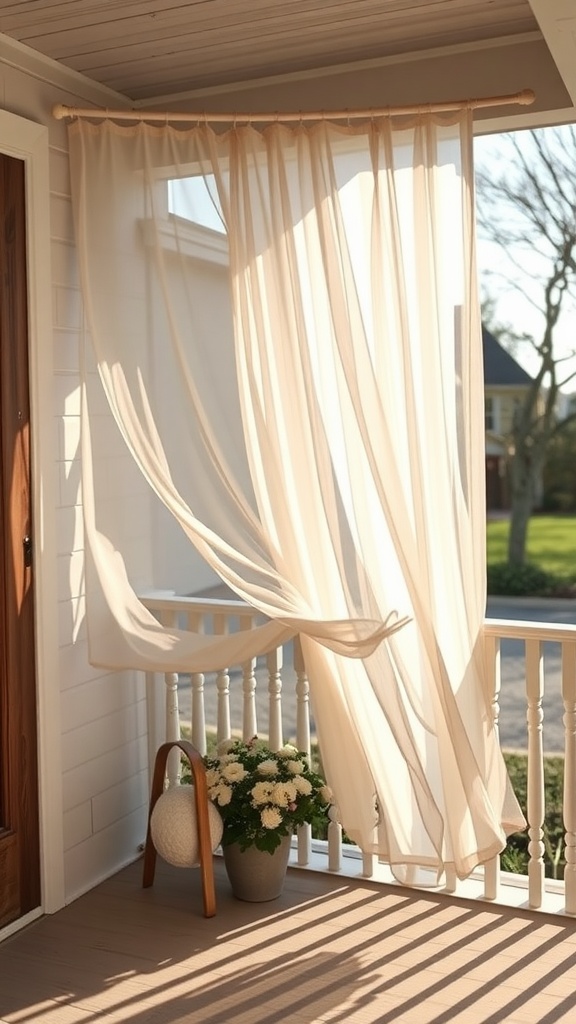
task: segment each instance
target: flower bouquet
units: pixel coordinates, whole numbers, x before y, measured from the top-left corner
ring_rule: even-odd
[[[251,741],[227,740],[219,745],[215,756],[208,755],[204,759],[209,797],[220,811],[224,825],[222,844],[223,848],[236,842],[243,852],[250,847],[272,854],[285,836],[291,835],[295,827],[305,823],[318,825],[324,824],[333,794],[322,778],[309,767],[307,755],[292,745],[286,745],[274,752],[255,737]]]

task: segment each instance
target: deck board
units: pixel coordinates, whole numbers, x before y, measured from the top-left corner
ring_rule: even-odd
[[[153,888],[141,889],[142,863],[132,865],[55,915],[43,918],[0,944],[0,1021],[4,1024],[120,1024],[229,1024],[325,1024],[566,1024],[576,1019],[576,924],[574,920],[376,884],[368,880],[344,878],[290,868],[284,892],[278,900],[262,904],[241,903],[231,895],[221,860],[216,858],[217,914],[212,920],[203,918],[199,872],[175,869],[159,861]]]

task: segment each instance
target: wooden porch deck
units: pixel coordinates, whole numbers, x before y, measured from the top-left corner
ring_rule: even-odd
[[[141,889],[142,862],[137,862],[54,916],[43,918],[0,944],[0,1021],[12,1024],[119,1024],[270,1024],[274,1022],[350,1024],[501,1024],[553,1024],[576,1021],[576,921],[394,887],[383,887],[371,882],[290,869],[283,896],[268,904],[243,904],[231,895],[220,858],[216,860],[217,916],[203,919],[199,872],[172,868],[159,860],[153,889]]]

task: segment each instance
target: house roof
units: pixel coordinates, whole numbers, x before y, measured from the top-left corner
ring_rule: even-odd
[[[208,91],[216,98],[219,90],[230,94],[232,85],[252,86],[286,82],[287,77],[302,82],[296,109],[316,109],[320,82],[325,81],[326,110],[334,109],[335,100],[331,74],[347,75],[349,105],[373,105],[432,102],[534,89],[537,98],[533,110],[560,111],[564,120],[576,120],[576,12],[563,0],[401,0],[271,0],[133,0],[121,4],[115,0],[14,0],[0,5],[0,58],[3,42],[27,49],[88,78],[131,106],[150,106],[187,96],[189,109],[205,109]],[[189,102],[191,97],[202,97],[203,104]],[[314,89],[304,86],[314,77]],[[358,84],[371,71],[371,79]]]
[[[494,335],[483,326],[482,331],[484,367],[484,384],[490,386],[516,386],[525,387],[531,384],[533,379],[500,344]]]

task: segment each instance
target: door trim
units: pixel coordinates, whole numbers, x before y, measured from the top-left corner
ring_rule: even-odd
[[[57,601],[54,441],[52,328],[52,285],[50,265],[50,213],[48,128],[5,111],[0,111],[0,149],[4,154],[23,160],[25,165],[27,234],[31,465],[33,540],[35,554],[34,577],[40,826],[40,860],[43,913],[52,913],[65,905],[64,873],[62,771]]]

